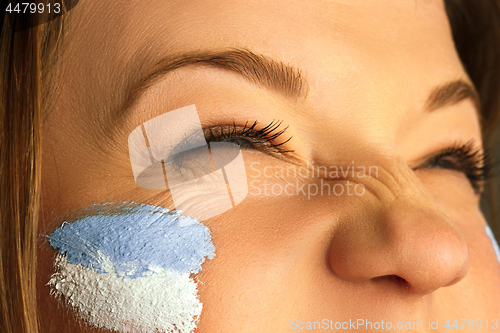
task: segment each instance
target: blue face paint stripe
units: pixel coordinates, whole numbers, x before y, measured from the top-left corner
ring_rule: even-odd
[[[169,271],[176,271],[182,273],[196,273],[201,270],[201,265],[206,259],[213,259],[215,248],[211,241],[210,230],[205,226],[196,220],[167,209],[143,204],[114,207],[110,203],[95,206],[92,215],[82,217],[70,223],[65,223],[54,231],[48,238],[52,247],[58,250],[60,254],[65,254],[68,261],[73,264],[80,264],[99,273],[114,273],[117,277],[136,278]]]

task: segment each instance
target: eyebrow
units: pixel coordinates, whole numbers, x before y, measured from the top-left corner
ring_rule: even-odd
[[[246,49],[230,49],[222,51],[210,51],[206,52],[200,51],[168,56],[157,63],[151,71],[141,82],[132,88],[124,108],[125,110],[129,107],[150,87],[162,79],[164,75],[178,68],[189,66],[209,66],[235,73],[249,81],[260,86],[276,92],[290,99],[306,98],[308,89],[308,85],[307,81],[300,70],[295,67],[273,59],[263,55],[254,53]]]
[[[278,93],[287,98],[293,99],[306,98],[309,87],[307,80],[299,69],[261,54],[257,54],[247,49],[236,48],[225,50],[197,51],[168,56],[157,63],[149,73],[139,83],[132,87],[122,110],[126,110],[135,103],[145,91],[162,79],[168,73],[182,67],[191,66],[209,66],[222,69],[236,74],[257,85]],[[481,107],[480,98],[473,85],[462,79],[457,79],[435,87],[431,90],[425,105],[425,109],[430,112],[446,106],[453,105],[465,99],[470,98],[479,112]]]
[[[456,104],[465,99],[470,98],[479,113],[481,109],[481,105],[479,96],[475,88],[469,83],[461,79],[451,81],[436,87],[432,89],[426,103],[426,107],[427,111],[431,112],[440,108],[447,106]]]

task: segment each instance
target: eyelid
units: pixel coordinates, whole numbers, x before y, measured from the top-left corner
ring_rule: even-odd
[[[283,122],[274,120],[264,127],[257,130],[259,121],[254,121],[250,126],[248,121],[243,126],[237,125],[234,122],[230,125],[222,125],[210,126],[203,129],[207,142],[221,141],[225,139],[244,139],[250,142],[254,149],[259,150],[275,157],[279,157],[283,155],[289,155],[295,151],[283,148],[292,138],[291,136],[277,143],[278,139],[285,133],[288,127],[280,128]]]
[[[449,157],[456,159],[456,167],[444,168],[442,169],[453,170],[463,173],[468,179],[476,194],[481,194],[485,180],[491,176],[491,172],[494,166],[490,156],[481,145],[477,145],[473,139],[463,144],[456,143],[437,152],[427,156],[424,160],[416,169],[426,168],[431,167],[435,168],[432,164]]]

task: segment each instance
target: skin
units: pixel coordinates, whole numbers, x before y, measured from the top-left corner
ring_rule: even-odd
[[[40,234],[50,234],[74,209],[96,203],[133,201],[173,208],[168,191],[143,189],[136,186],[130,167],[127,143],[129,132],[144,122],[168,111],[195,103],[203,127],[257,121],[264,126],[276,118],[289,126],[285,136],[294,136],[285,147],[295,151],[296,162],[250,149],[242,150],[248,177],[273,185],[296,181],[294,177],[258,176],[265,166],[279,168],[308,162],[324,166],[378,166],[379,177],[326,180],[332,184],[362,184],[367,191],[362,195],[268,196],[251,193],[241,204],[223,214],[203,222],[211,229],[217,257],[206,262],[197,277],[203,309],[197,332],[290,332],[290,319],[301,323],[324,320],[343,321],[365,319],[375,322],[422,321],[426,333],[428,320],[439,320],[441,332],[446,319],[500,319],[500,267],[484,230],[486,223],[478,206],[478,199],[464,173],[447,169],[422,167],[426,157],[448,147],[474,139],[480,147],[481,133],[476,109],[469,99],[428,112],[424,103],[433,87],[458,78],[469,81],[456,52],[442,1],[363,0],[255,1],[82,1],[70,12],[59,67],[59,93],[43,124],[43,186]],[[214,48],[226,49],[233,47],[245,48],[300,68],[309,84],[306,98],[291,100],[230,73],[210,67],[184,67],[164,76],[123,116],[114,116],[127,97],[127,89],[167,54]],[[65,331],[94,332],[50,295],[46,285],[51,273],[55,251],[41,238],[37,268],[41,332]],[[311,184],[316,180],[300,179],[300,183]]]

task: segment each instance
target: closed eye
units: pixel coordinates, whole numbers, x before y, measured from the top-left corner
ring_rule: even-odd
[[[462,145],[457,144],[451,147],[445,149],[432,156],[422,165],[418,168],[439,168],[453,170],[463,173],[468,179],[476,194],[480,194],[484,186],[484,182],[492,175],[493,165],[490,155],[481,148],[476,148],[474,141],[470,141]]]
[[[282,138],[289,126],[281,128],[283,122],[274,120],[263,128],[257,129],[259,122],[255,121],[249,125],[248,121],[244,126],[239,126],[234,123],[231,125],[220,125],[203,128],[203,132],[208,145],[212,142],[226,142],[235,144],[244,149],[253,149],[265,153],[274,157],[279,157],[293,152],[293,150],[288,150],[283,147],[293,138],[289,137],[283,140]],[[199,142],[200,138],[188,136],[173,149],[174,153],[164,162],[157,161],[160,163],[168,163],[180,173],[187,172],[201,175],[206,174],[206,168],[200,166],[206,164],[201,162],[206,151],[206,146],[184,150],[188,147],[192,147],[191,142]]]

